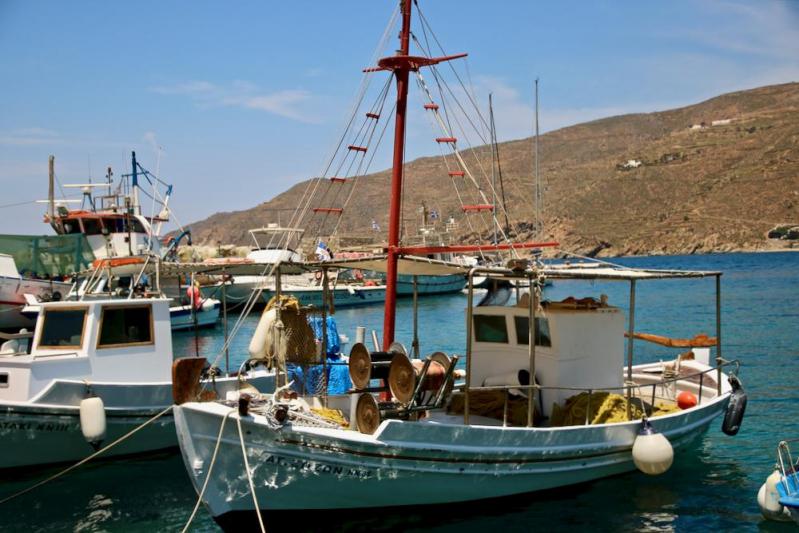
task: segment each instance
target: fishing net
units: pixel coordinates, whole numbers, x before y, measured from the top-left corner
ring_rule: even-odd
[[[564,405],[553,404],[553,408],[549,424],[554,427],[577,425],[585,425],[588,413],[589,424],[598,424],[624,422],[628,420],[627,411],[627,399],[624,395],[605,392],[597,392],[589,394],[585,391],[567,399]],[[678,406],[672,402],[666,402],[656,401],[649,416],[654,417],[661,416],[679,410]],[[636,398],[631,403],[631,413],[632,419],[639,419],[645,414],[640,400]]]
[[[503,420],[505,405],[505,392],[490,390],[488,391],[470,391],[469,396],[469,410],[471,415],[482,416],[499,420]],[[528,398],[509,394],[508,399],[507,420],[509,425],[516,426],[527,426]],[[464,414],[465,393],[453,393],[447,412],[453,414]],[[534,417],[537,414],[534,408]]]
[[[18,271],[24,277],[35,277],[39,278],[65,276],[88,269],[95,257],[84,235],[80,234],[69,234],[65,235],[41,236],[9,235],[0,235],[0,253],[11,255],[14,259]]]
[[[282,333],[278,338],[275,347],[275,354],[280,360],[299,365],[307,365],[319,362],[318,350],[314,333],[307,320],[306,313],[296,298],[288,296],[281,296],[281,311],[280,318],[283,325]],[[273,297],[267,304],[264,313],[271,311],[277,304],[277,297]]]

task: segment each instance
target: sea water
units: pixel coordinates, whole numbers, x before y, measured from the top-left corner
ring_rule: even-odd
[[[799,436],[799,253],[767,253],[625,258],[613,261],[630,266],[722,271],[723,357],[742,361],[740,375],[750,399],[741,431],[735,438],[722,434],[718,419],[695,447],[676,456],[674,466],[664,475],[651,477],[635,472],[574,486],[502,500],[436,508],[381,513],[364,518],[357,512],[321,522],[308,520],[303,513],[297,513],[295,522],[289,517],[291,530],[455,531],[498,530],[504,531],[603,530],[789,530],[793,525],[766,522],[759,516],[755,493],[774,465],[776,444],[782,439]],[[0,507],[0,531],[178,531],[185,523],[197,498],[177,451],[158,455],[93,463]],[[715,281],[711,279],[642,281],[636,285],[635,331],[687,338],[699,333],[715,336]],[[423,356],[439,349],[448,353],[464,353],[464,294],[420,299],[419,334]],[[558,282],[544,292],[547,299],[607,295],[610,304],[628,309],[629,282]],[[221,325],[214,329],[175,335],[175,356],[200,354],[214,360],[224,343]],[[340,332],[354,339],[356,325],[380,332],[383,318],[379,307],[338,310],[335,314]],[[53,468],[10,475],[0,472],[0,499],[59,471]],[[230,348],[230,366],[236,368],[243,360],[257,317],[249,317]],[[411,300],[399,301],[396,338],[410,347],[412,336]],[[635,342],[635,362],[673,359],[676,351],[643,342]],[[192,525],[195,531],[215,531],[217,526],[203,508]]]

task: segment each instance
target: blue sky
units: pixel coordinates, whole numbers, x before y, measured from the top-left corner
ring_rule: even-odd
[[[361,78],[395,5],[389,0],[250,2],[170,1],[80,2],[0,0],[0,233],[50,233],[41,220],[44,206],[28,203],[46,196],[47,156],[54,153],[60,183],[100,179],[109,164],[118,174],[129,169],[129,152],[136,149],[140,162],[176,186],[173,207],[184,224],[216,212],[248,208],[277,194],[299,180],[319,174],[342,128]],[[634,1],[559,2],[450,0],[420,1],[424,13],[449,53],[470,52],[457,68],[471,84],[482,106],[493,92],[498,135],[503,140],[528,136],[532,130],[532,83],[537,75],[541,80],[541,126],[544,131],[605,116],[659,110],[693,103],[728,91],[799,80],[799,2],[672,1],[659,3]],[[413,110],[407,158],[438,153],[428,124]],[[373,170],[387,167],[388,153],[377,157]],[[419,96],[412,96],[411,105],[419,108]]]

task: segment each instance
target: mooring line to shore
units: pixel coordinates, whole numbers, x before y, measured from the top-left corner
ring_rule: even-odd
[[[173,405],[171,405],[135,428],[106,446],[97,451],[71,466],[31,486],[0,500],[0,505],[4,504],[14,499],[38,488],[67,474],[119,444],[153,422],[173,409]]]
[[[236,409],[232,409],[227,413],[226,413],[222,420],[212,456],[211,459],[206,476],[194,507],[190,516],[181,533],[186,533],[194,519],[201,504],[215,464],[223,435],[223,431],[227,420],[231,413],[233,413]]]

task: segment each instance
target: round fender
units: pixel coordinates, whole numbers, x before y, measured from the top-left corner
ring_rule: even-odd
[[[747,403],[747,396],[740,381],[735,375],[730,375],[729,380],[732,391],[729,403],[726,410],[722,425],[722,431],[726,434],[732,436],[736,435],[739,431],[744,415]]]

